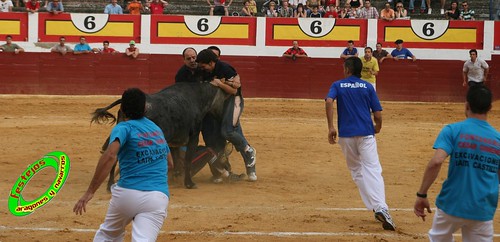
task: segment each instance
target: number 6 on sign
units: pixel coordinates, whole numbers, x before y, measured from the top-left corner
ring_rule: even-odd
[[[91,15],[87,14],[71,13],[70,16],[71,16],[71,20],[73,24],[76,28],[82,32],[90,34],[90,33],[94,33],[98,32],[104,28],[107,24],[108,23],[109,15],[107,14],[93,14]]]
[[[411,20],[411,26],[412,30],[415,34],[416,35],[422,39],[427,40],[433,40],[438,38],[445,34],[448,29],[449,25],[449,21],[447,20]]]
[[[309,37],[318,38],[323,37],[330,33],[333,29],[335,25],[335,19],[333,18],[322,19],[316,18],[298,18],[298,22],[299,26],[303,33],[309,36]]]
[[[193,33],[197,35],[204,36],[211,34],[216,31],[219,27],[221,22],[221,17],[219,16],[184,16],[185,25],[186,25],[189,30]]]

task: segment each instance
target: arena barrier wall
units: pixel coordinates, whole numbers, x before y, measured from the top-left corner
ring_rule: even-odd
[[[181,55],[142,54],[136,59],[127,58],[124,54],[110,55],[91,54],[85,55],[75,55],[69,54],[65,56],[51,53],[23,53],[16,55],[9,53],[0,53],[0,69],[1,75],[0,94],[53,94],[76,95],[119,95],[128,87],[138,87],[150,93],[156,92],[173,83],[176,72],[183,64]],[[293,60],[279,57],[235,56],[223,56],[222,60],[230,63],[236,68],[242,79],[244,97],[279,98],[297,98],[320,99],[324,98],[332,82],[343,78],[342,59],[308,58]],[[414,62],[410,60],[395,61],[390,60],[380,64],[381,71],[377,78],[377,91],[382,101],[416,101],[463,102],[466,89],[462,85],[462,69],[463,61],[421,60]],[[487,84],[496,93],[500,93],[499,76],[500,56],[494,56],[489,62],[491,69]]]

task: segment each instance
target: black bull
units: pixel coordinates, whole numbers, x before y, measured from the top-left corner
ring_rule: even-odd
[[[206,114],[210,112],[217,118],[221,118],[225,99],[225,93],[219,88],[207,83],[177,83],[164,89],[157,93],[147,95],[146,104],[146,116],[161,128],[170,147],[174,147],[187,146],[186,155],[184,165],[184,184],[186,188],[195,188],[196,184],[191,180],[191,162],[195,155],[198,144],[202,121]],[[116,121],[116,117],[107,111],[113,107],[121,103],[121,98],[106,107],[98,109],[93,113],[92,122],[101,123],[107,122],[112,119],[111,123]],[[103,150],[107,147],[108,141],[103,145]],[[119,113],[118,118],[118,123],[121,117]]]

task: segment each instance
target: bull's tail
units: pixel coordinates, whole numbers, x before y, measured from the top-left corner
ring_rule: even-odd
[[[121,104],[122,101],[123,100],[119,99],[114,102],[106,107],[96,109],[92,114],[92,116],[91,123],[95,123],[99,124],[106,123],[114,124],[116,122],[116,118],[114,115],[107,111],[108,110],[119,104]],[[111,120],[111,121],[108,120],[112,119]]]

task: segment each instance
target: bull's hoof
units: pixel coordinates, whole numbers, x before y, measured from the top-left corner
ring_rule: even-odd
[[[190,183],[192,184],[185,184],[185,187],[188,189],[196,189],[197,187],[198,186],[194,183]]]
[[[239,175],[234,173],[230,173],[230,174],[227,178],[229,182],[236,182],[241,181],[247,176],[244,173],[240,174]]]

